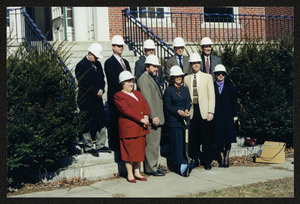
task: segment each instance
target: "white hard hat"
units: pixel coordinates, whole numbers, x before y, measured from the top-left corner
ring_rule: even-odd
[[[176,47],[184,47],[185,46],[184,39],[180,37],[176,37],[173,42],[173,46]]]
[[[227,73],[226,70],[225,66],[221,64],[217,64],[219,65],[216,65],[214,71],[212,72],[221,72],[222,71]]]
[[[120,83],[127,80],[134,79],[135,78],[132,74],[131,72],[127,71],[122,71],[119,75],[119,83]]]
[[[113,36],[113,37],[111,41],[111,44],[114,45],[124,45],[125,44],[122,36],[118,35],[117,35]]]
[[[146,57],[145,64],[149,64],[159,66],[160,65],[159,62],[158,57],[155,55],[148,55],[150,56]]]
[[[201,46],[204,45],[213,45],[213,43],[209,37],[205,37],[201,40],[200,44]]]
[[[201,62],[202,60],[199,54],[197,53],[192,53],[189,58],[189,62]]]
[[[186,74],[184,72],[183,74],[181,67],[180,67],[176,65],[175,65],[171,67],[170,72],[170,76],[181,76]]]
[[[98,58],[103,58],[102,52],[103,50],[101,45],[97,43],[93,43],[93,45],[92,43],[88,49],[89,53],[90,52]]]
[[[153,40],[149,39],[147,39],[144,43],[144,49],[155,49],[155,45]]]

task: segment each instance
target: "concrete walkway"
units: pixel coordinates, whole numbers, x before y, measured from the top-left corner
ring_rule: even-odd
[[[217,190],[234,186],[239,186],[271,180],[294,176],[294,169],[293,158],[287,158],[285,164],[270,164],[265,166],[249,167],[232,166],[228,168],[213,167],[212,170],[207,171],[202,168],[195,168],[191,173],[190,177],[183,177],[172,172],[167,173],[166,176],[160,177],[149,176],[147,182],[137,181],[137,183],[130,183],[124,178],[114,178],[96,182],[88,186],[77,187],[69,189],[64,189],[31,193],[14,196],[12,197],[41,197],[45,198],[54,197],[71,197],[75,198],[84,197],[104,197],[108,198],[115,197],[150,197],[169,198],[214,190]]]

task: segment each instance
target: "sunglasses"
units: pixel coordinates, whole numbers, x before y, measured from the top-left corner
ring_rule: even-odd
[[[216,72],[214,73],[218,76],[222,74],[224,76],[226,76],[226,72]]]

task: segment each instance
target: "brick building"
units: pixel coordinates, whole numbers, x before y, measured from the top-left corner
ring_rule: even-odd
[[[149,27],[153,32],[163,40],[167,42],[171,42],[174,36],[181,36],[187,41],[199,41],[203,36],[208,36],[219,42],[246,36],[254,38],[259,38],[263,40],[277,33],[294,26],[294,25],[285,19],[275,25],[270,22],[279,20],[271,17],[274,16],[294,16],[294,7],[26,7],[26,10],[44,34],[47,34],[48,40],[58,41],[67,39],[69,41],[108,41],[116,34],[123,35],[123,31],[125,27],[122,17],[122,10],[128,8],[132,11],[142,11],[144,10],[156,12],[166,12],[164,13],[133,13],[138,20]],[[208,17],[203,14],[208,13],[214,14],[217,13],[223,15]],[[9,11],[7,17],[9,23]]]

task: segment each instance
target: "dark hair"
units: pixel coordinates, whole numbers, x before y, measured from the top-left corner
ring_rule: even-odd
[[[169,85],[170,86],[174,86],[174,78],[178,76],[170,76]],[[184,75],[180,76],[182,77],[182,83],[184,83]]]

